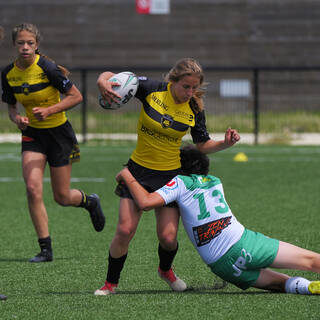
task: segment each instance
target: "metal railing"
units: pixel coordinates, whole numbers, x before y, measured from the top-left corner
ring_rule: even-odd
[[[254,141],[255,145],[259,143],[260,122],[259,116],[261,111],[262,101],[262,96],[264,101],[268,101],[268,96],[273,95],[263,88],[272,86],[275,91],[283,90],[286,94],[278,93],[281,97],[286,96],[289,100],[292,96],[292,103],[288,102],[286,103],[294,106],[293,96],[299,95],[298,100],[304,100],[303,95],[311,94],[301,91],[300,93],[295,90],[291,91],[290,87],[298,81],[301,81],[300,87],[306,87],[306,83],[312,81],[311,90],[314,101],[312,104],[317,104],[318,99],[320,104],[320,95],[318,92],[320,81],[320,66],[300,67],[283,66],[279,67],[222,67],[208,66],[204,68],[205,75],[209,74],[213,77],[218,74],[220,80],[224,77],[236,79],[241,78],[248,79],[250,87],[250,92],[246,99],[251,106],[250,109],[252,114]],[[82,127],[83,141],[86,142],[86,137],[88,132],[87,119],[87,114],[89,105],[88,100],[89,93],[88,82],[88,75],[92,73],[99,73],[108,70],[116,73],[122,71],[129,70],[138,74],[158,74],[167,72],[168,68],[155,66],[156,67],[141,67],[127,66],[125,67],[95,67],[97,68],[88,67],[74,68],[72,71],[80,74],[80,85],[83,97],[83,101],[81,110],[82,114]],[[276,102],[265,102],[270,109],[282,109],[274,103]],[[219,95],[215,87],[215,96]],[[303,73],[303,77],[296,75]],[[318,111],[317,106],[312,109]],[[305,108],[302,102],[300,107]],[[284,80],[278,80],[284,76]],[[281,90],[279,85],[281,81]],[[264,107],[265,110],[269,109]]]
[[[320,124],[320,66],[300,67],[283,66],[279,67],[226,67],[204,66],[205,79],[209,84],[206,91],[206,113],[212,121],[218,121],[213,124],[209,123],[210,129],[216,133],[223,116],[228,124],[230,119],[231,124],[238,129],[239,119],[246,116],[241,132],[247,132],[254,136],[254,144],[260,143],[259,135],[266,132],[266,114],[270,118],[270,112],[275,125],[269,131],[292,130],[293,133],[304,132],[305,129],[302,118],[299,124],[294,125],[288,120],[280,129],[279,125],[281,112],[286,116],[285,112],[290,113],[304,111],[313,122],[317,117]],[[83,97],[83,101],[80,107],[70,110],[70,114],[74,117],[72,123],[76,128],[76,132],[82,134],[82,141],[86,142],[90,133],[102,132],[128,133],[128,125],[112,127],[116,121],[123,122],[119,114],[107,112],[98,106],[97,100],[98,92],[96,81],[99,74],[104,71],[108,70],[113,72],[130,71],[134,72],[138,75],[144,75],[160,80],[170,68],[157,66],[151,67],[137,66],[113,67],[101,66],[99,67],[91,67],[71,68],[71,79],[81,90]],[[130,106],[131,100],[127,106],[119,111],[123,113],[138,113],[137,103]],[[6,108],[0,108],[4,126],[8,121]],[[318,122],[311,130],[305,132],[320,132]],[[132,126],[130,133],[135,133],[135,126]],[[220,133],[224,130],[220,128]],[[298,113],[295,119],[299,117]]]

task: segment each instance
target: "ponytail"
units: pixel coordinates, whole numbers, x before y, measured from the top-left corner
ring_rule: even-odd
[[[66,68],[60,65],[57,65],[60,70],[64,75],[66,77],[70,75],[70,71]],[[39,49],[36,49],[35,53],[50,61],[55,63],[55,61],[47,56],[41,53],[40,53]]]

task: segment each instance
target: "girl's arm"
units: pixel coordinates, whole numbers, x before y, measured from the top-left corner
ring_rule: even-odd
[[[11,121],[16,124],[19,129],[21,130],[25,130],[29,123],[29,121],[28,117],[22,116],[21,116],[19,112],[16,104],[12,105],[13,104],[8,104],[8,114]]]
[[[211,139],[207,140],[206,142],[196,143],[197,148],[202,152],[207,154],[208,153],[212,153],[220,151],[230,147],[240,140],[240,136],[237,131],[237,130],[229,128],[228,128],[225,134],[225,139],[220,141],[216,141]]]
[[[54,105],[48,107],[42,108],[44,107],[36,107],[32,109],[32,111],[35,116],[37,120],[41,121],[45,120],[48,116],[67,110],[82,102],[82,95],[75,85],[73,85],[70,89],[65,95],[61,101]]]
[[[163,206],[165,203],[164,199],[156,192],[150,193],[141,186],[139,182],[135,179],[127,168],[124,168],[117,174],[116,179],[119,182],[124,182],[127,186],[136,203],[141,210],[147,211],[157,207]]]

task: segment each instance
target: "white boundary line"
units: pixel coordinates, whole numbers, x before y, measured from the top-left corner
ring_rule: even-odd
[[[320,145],[320,133],[296,133],[285,136],[274,134],[259,134],[258,139],[259,144],[272,144],[273,141],[276,145],[278,140],[288,141],[288,145]],[[92,134],[90,133],[86,135],[87,140],[119,140],[136,141],[136,134],[127,134],[123,133],[115,134]],[[17,134],[0,134],[0,143],[17,143],[21,141],[21,136],[18,132]],[[240,132],[241,138],[240,144],[254,144],[255,141],[254,134],[243,133],[242,135]],[[210,135],[213,139],[218,140],[224,139],[224,133],[211,133]],[[78,142],[83,142],[83,134],[77,134]],[[191,135],[187,135],[182,139],[185,141],[191,140]]]

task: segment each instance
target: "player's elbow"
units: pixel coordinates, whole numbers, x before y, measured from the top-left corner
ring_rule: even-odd
[[[152,205],[146,198],[142,200],[140,198],[140,201],[136,203],[138,203],[138,205],[139,209],[143,211],[148,211],[154,208],[154,206],[152,206]]]
[[[143,211],[148,211],[152,209],[153,209],[153,207],[149,205],[148,204],[147,202],[143,201],[144,202],[139,202],[138,205],[139,209]]]
[[[83,97],[81,93],[79,97],[78,96],[79,102],[78,103],[84,102],[83,101]]]
[[[144,211],[148,211],[157,207],[163,206],[164,205],[164,201],[156,192],[150,194],[146,193],[143,197],[138,198],[136,202],[137,203],[139,208]]]
[[[83,97],[81,93],[79,92],[75,95],[74,100],[75,98],[75,105],[79,104],[83,102]]]
[[[141,209],[144,211],[149,211],[153,209],[155,207],[149,206],[145,206]]]

